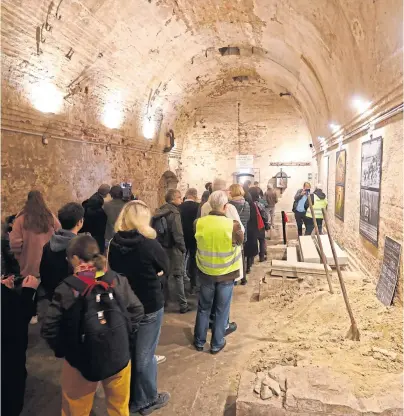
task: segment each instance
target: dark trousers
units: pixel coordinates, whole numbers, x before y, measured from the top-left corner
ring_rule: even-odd
[[[187,266],[187,273],[190,279],[191,287],[191,289],[198,287],[198,271],[196,263],[196,248],[194,249],[189,249],[187,252],[188,259]]]
[[[312,218],[308,217],[306,217],[306,221],[305,224],[306,228],[305,235],[311,235],[314,229],[314,222]],[[318,226],[319,234],[322,234],[322,231],[323,219],[317,218],[316,221]]]
[[[246,257],[246,270],[249,271],[250,271],[252,266],[254,262],[254,257]]]
[[[306,221],[306,213],[304,212],[300,212],[296,211],[295,213],[295,217],[298,230],[298,235],[301,236],[303,235],[303,225],[304,223],[306,228],[307,228]]]
[[[259,231],[258,235],[259,249],[259,256],[260,260],[264,260],[264,259],[267,254],[267,249],[265,235],[265,230],[264,228],[260,230]]]

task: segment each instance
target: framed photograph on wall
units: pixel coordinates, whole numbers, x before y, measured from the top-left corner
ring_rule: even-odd
[[[378,137],[362,143],[361,158],[361,178],[360,201],[360,217],[359,230],[360,234],[377,247],[378,245],[379,224],[380,198],[381,183],[382,161],[383,146],[382,137]]]
[[[341,150],[336,153],[336,171],[335,194],[335,216],[344,222],[345,189],[346,165],[346,150]]]

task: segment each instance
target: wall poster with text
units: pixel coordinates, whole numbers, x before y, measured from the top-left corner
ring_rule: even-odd
[[[336,153],[336,172],[335,195],[335,216],[343,221],[344,219],[345,192],[346,163],[346,150],[341,150]]]
[[[383,146],[382,137],[378,137],[362,143],[361,160],[361,177],[360,200],[360,214],[359,233],[377,247],[378,245],[379,223],[380,197],[382,161]]]

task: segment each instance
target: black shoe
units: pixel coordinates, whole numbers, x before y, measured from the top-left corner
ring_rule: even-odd
[[[249,268],[246,270],[246,274],[250,274],[251,272],[251,268]]]
[[[204,348],[204,347],[197,346],[194,341],[193,345],[198,352],[202,352]]]
[[[224,343],[222,347],[218,350],[212,350],[211,348],[210,352],[213,356],[214,355],[218,353],[223,350],[226,345],[226,339],[224,339]]]
[[[180,313],[183,314],[184,314],[192,310],[190,306],[188,305],[185,307],[180,309]]]
[[[224,336],[226,336],[236,331],[237,329],[237,324],[235,322],[231,322],[227,328],[226,328]]]
[[[247,283],[247,279],[243,278],[241,281],[241,285],[246,285]]]
[[[144,416],[149,415],[154,412],[154,411],[166,406],[168,403],[170,399],[170,394],[167,392],[161,392],[160,394],[159,392],[157,399],[152,404],[145,408],[139,411],[140,415]]]

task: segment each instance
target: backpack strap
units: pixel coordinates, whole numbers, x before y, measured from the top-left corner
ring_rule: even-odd
[[[116,274],[113,272],[109,270],[105,273],[105,275],[100,278],[101,280],[111,286],[113,286],[113,283],[116,278]]]
[[[87,290],[88,285],[87,285],[81,280],[75,276],[73,275],[72,275],[63,280],[65,281],[64,282],[77,291],[81,294]]]

